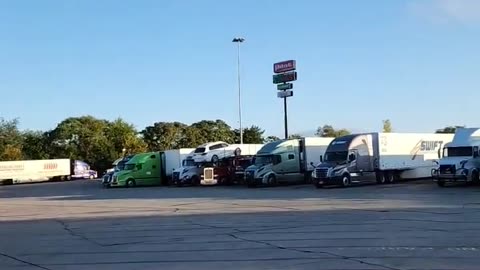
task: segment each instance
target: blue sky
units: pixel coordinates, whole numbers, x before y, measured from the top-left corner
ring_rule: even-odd
[[[396,132],[429,132],[447,125],[479,126],[480,90],[480,5],[475,0],[361,1],[290,1],[280,0],[246,1],[180,0],[146,1],[82,0],[50,1],[0,0],[0,116],[9,119],[19,117],[22,129],[50,129],[66,117],[88,114],[112,120],[120,116],[140,129],[157,121],[180,121],[188,124],[204,119],[223,119],[233,127],[238,127],[236,48],[231,41],[234,36],[243,36],[246,40],[242,47],[243,126],[255,124],[266,129],[266,135],[283,135],[283,102],[276,97],[276,90],[271,81],[273,62],[296,58],[298,71],[298,81],[294,83],[294,97],[288,100],[290,133],[311,133],[320,125],[327,124],[356,131],[379,131],[382,119],[390,118]]]

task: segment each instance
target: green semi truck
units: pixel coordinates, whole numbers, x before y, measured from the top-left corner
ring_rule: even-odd
[[[166,185],[168,184],[165,167],[165,156],[164,152],[150,152],[134,155],[125,165],[124,170],[120,171],[114,173],[110,182],[110,187],[126,187],[145,186]]]

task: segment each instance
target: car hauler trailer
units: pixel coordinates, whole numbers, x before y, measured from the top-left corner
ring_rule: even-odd
[[[349,135],[337,138],[331,142],[321,162],[312,173],[313,182],[318,188],[328,185],[337,185],[348,186],[354,183],[370,181],[375,181],[380,184],[385,183],[391,183],[401,179],[409,179],[430,178],[432,169],[440,157],[442,146],[452,141],[454,134],[412,133],[366,133]]]
[[[50,181],[65,180],[79,178],[97,178],[97,171],[91,170],[89,165],[82,161],[66,159],[49,159],[47,160],[35,160],[13,161],[8,161],[0,162],[0,184],[8,185],[9,184],[36,182]]]
[[[480,140],[480,128],[458,128],[456,131],[452,142],[445,144],[443,149],[443,157],[440,159],[436,168],[432,170],[432,175],[433,179],[439,186],[443,187],[446,183],[451,182],[479,183],[480,179],[479,175],[480,169],[480,158],[479,154]]]
[[[308,183],[314,167],[310,164],[320,163],[320,157],[325,151],[333,138],[308,137],[297,139],[280,140],[266,144],[258,151],[253,161],[253,165],[249,166],[245,172],[245,181],[249,187],[266,184],[271,185],[278,183]]]

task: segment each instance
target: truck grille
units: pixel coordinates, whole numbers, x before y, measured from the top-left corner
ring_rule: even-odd
[[[328,173],[328,168],[318,168],[316,169],[315,170],[315,171],[317,178],[326,178]]]
[[[178,181],[180,176],[180,172],[173,172],[172,176],[172,180],[174,181]]]
[[[441,174],[455,174],[456,170],[455,165],[440,165],[440,168],[439,169]]]
[[[214,178],[214,173],[213,168],[205,168],[204,171],[204,179],[207,180],[213,180]]]

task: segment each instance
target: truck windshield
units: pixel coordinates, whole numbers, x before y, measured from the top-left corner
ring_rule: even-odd
[[[182,161],[182,166],[185,167],[191,167],[195,166],[195,163],[193,159],[186,159]]]
[[[124,169],[127,170],[133,170],[135,168],[135,164],[125,164],[125,165]]]
[[[335,152],[326,152],[325,155],[324,161],[329,162],[342,162],[347,160],[347,156],[348,152],[346,151],[339,151]]]
[[[471,147],[448,147],[444,149],[444,157],[457,157],[462,156],[464,157],[469,156],[467,157],[473,156],[473,148]]]
[[[256,156],[254,159],[254,164],[257,165],[263,165],[273,163],[273,155],[267,155],[263,156]]]

